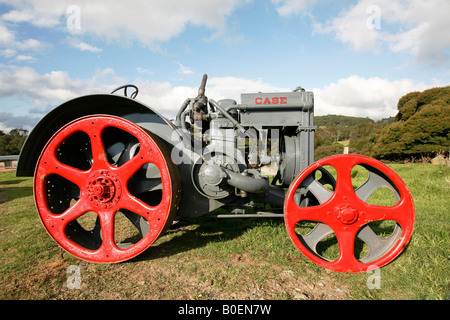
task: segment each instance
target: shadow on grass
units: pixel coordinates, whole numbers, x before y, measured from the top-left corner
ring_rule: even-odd
[[[28,179],[12,179],[14,180],[0,181],[0,185],[5,185],[18,184],[27,180]]]
[[[33,195],[33,191],[31,186],[29,187],[5,187],[7,188],[1,187],[0,190],[0,204],[15,200],[16,199]]]
[[[275,224],[285,224],[282,218],[235,218],[222,219],[205,216],[205,217],[183,220],[174,225],[162,236],[160,240],[165,237],[173,237],[166,241],[152,245],[143,253],[128,262],[132,262],[150,260],[172,256],[178,253],[185,252],[203,247],[211,243],[217,243],[229,241],[239,237],[246,232],[261,225],[265,221],[270,221]]]

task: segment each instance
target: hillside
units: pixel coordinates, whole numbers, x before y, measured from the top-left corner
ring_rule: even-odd
[[[340,115],[328,115],[324,116],[314,116],[314,122],[317,127],[315,135],[315,159],[317,160],[335,154],[342,154],[344,150],[344,145],[349,146],[349,152],[371,156],[372,151],[372,147],[376,141],[377,134],[386,126],[390,124],[394,121],[393,117],[384,119],[377,121],[368,118],[344,116]]]
[[[345,127],[354,126],[363,123],[374,123],[375,121],[371,119],[368,118],[354,117],[338,115],[327,115],[325,116],[315,116],[314,118],[314,122],[316,126],[321,127],[325,126],[328,127]]]

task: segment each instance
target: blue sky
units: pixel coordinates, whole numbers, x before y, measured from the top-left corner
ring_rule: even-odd
[[[444,0],[352,0],[204,0],[182,1],[131,0],[127,1],[43,0],[0,1],[0,130],[8,131],[13,128],[31,129],[48,111],[65,101],[85,94],[109,92],[121,84],[132,83],[141,88],[137,99],[153,107],[169,118],[173,116],[185,98],[195,96],[203,73],[208,73],[207,96],[213,99],[233,98],[239,101],[241,92],[294,90],[298,85],[315,92],[315,111],[317,115],[334,114],[369,117],[375,120],[395,115],[398,99],[406,93],[449,84],[450,76],[450,1]]]

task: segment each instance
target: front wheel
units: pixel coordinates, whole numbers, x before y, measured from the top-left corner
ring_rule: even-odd
[[[295,245],[308,259],[321,266],[335,271],[346,272],[365,272],[379,268],[391,262],[404,250],[412,235],[415,218],[415,212],[413,199],[405,183],[392,169],[375,159],[358,155],[338,155],[319,160],[308,167],[291,183],[287,193],[284,205],[285,220],[288,233]],[[324,170],[334,174],[336,180],[324,177]],[[363,180],[358,182],[356,176],[366,176]]]

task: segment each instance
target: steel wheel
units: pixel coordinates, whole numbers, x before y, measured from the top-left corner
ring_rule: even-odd
[[[59,130],[48,142],[41,154],[36,167],[34,179],[34,194],[36,206],[42,223],[50,235],[59,245],[72,254],[82,259],[98,263],[112,263],[128,260],[143,252],[159,237],[172,222],[178,206],[181,185],[178,170],[171,161],[168,149],[158,138],[136,125],[121,118],[103,115],[96,115],[77,119]]]
[[[413,199],[406,185],[394,171],[377,160],[363,156],[355,155],[338,155],[319,160],[308,167],[294,180],[288,190],[284,206],[286,227],[291,239],[299,250],[309,259],[322,267],[341,272],[364,272],[381,267],[392,261],[402,252],[412,236],[415,214]],[[387,190],[393,197],[393,203],[386,205],[370,204],[369,198],[380,189]],[[367,180],[358,187],[353,187],[352,170],[357,166],[367,170]],[[323,254],[325,244],[333,242],[333,236],[339,250],[330,258]],[[376,224],[388,222],[394,222],[388,236],[379,233]],[[328,166],[337,173],[335,182],[329,175],[324,175],[318,180],[316,171],[323,170]],[[365,253],[361,255],[361,244],[367,248]],[[310,223],[306,231],[301,232],[300,228]],[[382,201],[386,195],[381,195]],[[324,183],[330,184],[327,188]]]

